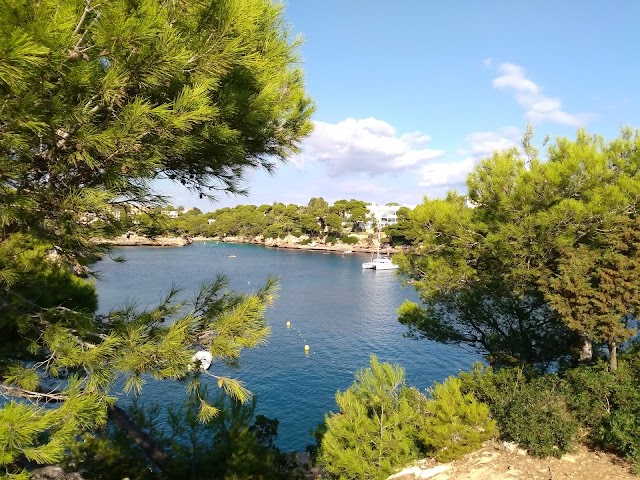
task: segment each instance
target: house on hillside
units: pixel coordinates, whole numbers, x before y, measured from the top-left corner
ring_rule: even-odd
[[[389,225],[395,224],[398,222],[397,215],[398,210],[403,207],[413,210],[417,205],[380,205],[375,203],[371,203],[366,206],[371,216],[376,220],[377,224],[383,228]],[[366,228],[372,228],[373,224],[369,222]]]

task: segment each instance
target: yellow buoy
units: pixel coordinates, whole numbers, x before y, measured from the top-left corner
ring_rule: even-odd
[[[286,327],[289,328],[291,327],[291,322],[289,321],[286,322]]]
[[[309,345],[305,345],[304,348],[305,352],[308,352],[310,348]]]

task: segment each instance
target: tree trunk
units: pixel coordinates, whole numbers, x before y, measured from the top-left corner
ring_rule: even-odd
[[[617,344],[615,341],[611,341],[608,343],[608,347],[610,356],[610,370],[612,371],[616,371],[618,366],[617,357]]]
[[[165,451],[145,432],[134,422],[130,418],[122,409],[115,405],[108,410],[108,418],[126,433],[128,437],[132,440],[144,451],[147,456],[156,466],[160,467],[165,466],[169,459],[169,454]]]
[[[580,364],[587,363],[591,362],[593,357],[593,346],[591,340],[584,336],[580,336],[579,342],[581,342],[578,361]]]

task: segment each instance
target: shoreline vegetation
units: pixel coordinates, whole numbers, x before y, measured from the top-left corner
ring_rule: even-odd
[[[280,203],[269,205],[241,205],[231,208],[227,207],[203,214],[199,209],[168,206],[151,209],[126,209],[118,213],[118,218],[126,234],[111,238],[106,238],[96,235],[93,240],[94,244],[116,246],[186,246],[195,241],[211,241],[260,245],[268,247],[341,253],[377,253],[391,255],[405,251],[409,244],[405,237],[411,209],[395,204],[380,206],[359,200],[338,200],[332,206],[321,197],[310,199],[306,206]],[[100,226],[101,219],[93,218],[88,222],[95,222],[95,226]]]
[[[313,240],[309,243],[304,243],[308,237],[302,237],[288,236],[284,238],[271,238],[234,236],[224,237],[212,237],[198,236],[194,237],[184,236],[165,236],[151,237],[135,234],[128,234],[109,239],[97,238],[92,241],[97,244],[115,246],[125,246],[129,247],[140,246],[171,247],[189,246],[194,242],[212,242],[235,243],[261,245],[266,247],[310,251],[325,251],[343,254],[348,253],[377,253],[377,247],[365,239],[361,239],[355,244],[346,244],[342,243],[328,244]],[[386,245],[380,248],[380,255],[390,255],[401,252],[401,248]]]

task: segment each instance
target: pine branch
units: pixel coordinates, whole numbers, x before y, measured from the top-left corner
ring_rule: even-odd
[[[159,467],[166,465],[170,458],[168,454],[138,425],[120,408],[116,404],[108,408],[107,416],[115,424],[134,442],[142,449],[150,460]],[[66,393],[54,392],[56,391],[47,392],[38,390],[34,391],[24,389],[17,387],[0,384],[2,395],[6,398],[23,398],[40,403],[61,403],[67,401],[69,397]]]
[[[2,396],[6,398],[23,398],[40,403],[48,403],[53,402],[58,403],[66,401],[68,397],[67,394],[54,391],[47,392],[41,389],[29,390],[14,386],[10,386],[5,384],[0,383],[0,389],[2,392]]]
[[[108,409],[108,418],[118,426],[132,440],[143,450],[148,458],[158,467],[166,466],[170,459],[169,454],[165,451],[141,428],[128,416],[124,410],[115,405]]]
[[[74,30],[74,35],[75,35],[79,34],[87,15],[92,9],[90,6],[91,4],[91,0],[87,0],[83,13]]]

